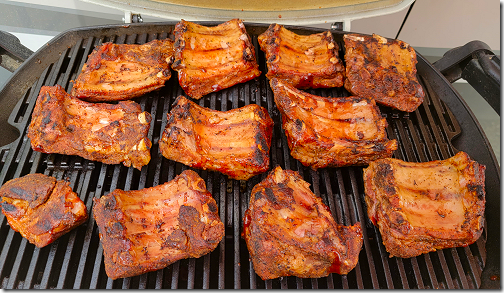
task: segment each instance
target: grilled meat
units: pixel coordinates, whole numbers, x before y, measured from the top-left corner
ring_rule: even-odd
[[[137,97],[154,90],[163,87],[165,82],[171,77],[171,71],[170,66],[173,60],[173,41],[169,39],[163,40],[154,40],[143,45],[131,44],[121,44],[105,43],[95,49],[89,56],[87,61],[84,65],[80,74],[74,82],[71,94],[87,101],[97,102],[125,100]]]
[[[309,184],[301,178],[297,172],[276,167],[265,179],[254,187],[251,193],[249,208],[245,213],[243,234],[248,248],[255,271],[263,280],[286,276],[295,276],[303,278],[317,278],[326,276],[331,273],[346,274],[356,266],[363,241],[360,223],[349,226],[340,225],[335,222],[327,206],[323,204],[322,200],[313,194],[309,188]]]
[[[88,217],[86,207],[83,202],[71,188],[68,182],[63,181],[59,181],[52,177],[41,174],[29,174],[22,177],[13,179],[5,183],[0,189],[1,204],[3,213],[5,215],[10,226],[13,230],[18,232],[31,243],[39,247],[44,247],[68,232],[72,229],[86,221]]]
[[[270,81],[276,105],[282,115],[282,124],[292,156],[306,166],[310,166],[314,169],[329,167],[338,167],[354,165],[364,165],[379,158],[390,157],[397,148],[397,142],[393,140],[388,140],[386,134],[386,119],[381,117],[379,110],[372,99],[352,96],[351,97],[329,98],[312,95],[297,89],[283,81],[274,78]]]
[[[416,68],[417,60],[415,50],[406,43],[399,40],[390,40],[374,34],[370,36],[355,34],[344,34],[345,49],[346,73],[345,88],[354,95],[373,98],[376,102],[402,111],[413,112],[423,102],[424,94],[422,87],[419,83],[416,76]]]
[[[150,153],[151,141],[146,137],[150,126],[151,117],[148,112],[142,112],[140,105],[132,101],[123,101],[116,104],[97,104],[89,103],[68,95],[62,87],[58,85],[53,87],[43,86],[37,99],[28,132],[33,150],[45,153],[55,153],[69,155],[77,155],[90,160],[98,161],[108,164],[117,164],[122,162],[126,167],[133,166],[139,170],[150,161]]]
[[[379,228],[386,250],[393,256],[406,258],[413,257],[439,249],[466,246],[475,242],[482,234],[484,223],[485,197],[485,167],[470,159],[466,153],[460,152],[453,157],[446,160],[419,163],[406,162],[396,159],[382,159],[371,163],[364,171],[365,195],[369,218]]]
[[[271,24],[269,28],[262,34],[258,38],[261,49],[265,52],[268,70],[266,76],[270,79],[274,78],[281,79],[292,84],[295,88],[319,88],[342,87],[345,74],[345,69],[338,55],[339,48],[332,35],[329,31],[310,35],[299,35],[289,30],[278,24]]]
[[[241,20],[234,19],[213,27],[208,27],[182,20],[175,26],[175,59],[172,68],[178,72],[179,83],[187,95],[195,99],[199,99],[207,94],[231,87],[236,84],[246,82],[261,75],[256,61],[255,50]]]
[[[188,258],[198,258],[214,250],[224,236],[224,226],[218,215],[218,209],[215,201],[207,190],[204,180],[194,171],[186,170],[169,182],[158,186],[135,191],[125,191],[117,189],[99,199],[95,199],[94,206],[94,216],[100,231],[99,235],[103,246],[105,269],[108,276],[113,279],[133,276],[163,268],[178,260]]]
[[[179,95],[167,117],[167,124],[159,143],[159,147],[164,157],[195,168],[218,171],[234,179],[247,180],[251,177],[269,170],[269,151],[271,143],[273,122],[266,109],[255,104],[251,104],[244,107],[223,112],[202,107]]]

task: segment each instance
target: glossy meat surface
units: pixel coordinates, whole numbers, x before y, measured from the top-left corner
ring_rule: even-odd
[[[365,192],[365,198],[368,209],[368,215],[374,224],[379,227],[383,242],[390,255],[405,258],[412,257],[440,249],[465,246],[472,244],[481,236],[484,224],[485,196],[485,167],[470,159],[466,153],[460,152],[453,157],[446,160],[419,163],[406,162],[396,159],[384,159],[373,162],[364,170]]]
[[[105,43],[96,48],[89,56],[80,73],[74,82],[71,94],[86,101],[96,102],[125,100],[137,97],[154,90],[163,87],[165,82],[171,77],[171,71],[170,66],[173,60],[173,41],[169,39],[163,40],[155,40],[141,45],[135,44],[121,44]]]
[[[356,223],[351,226],[344,226],[336,223],[327,206],[324,205],[321,199],[311,192],[309,185],[297,172],[276,167],[267,177],[253,188],[250,199],[249,208],[245,213],[243,234],[248,248],[255,272],[264,280],[287,276],[295,276],[303,278],[318,278],[326,276],[331,273],[346,274],[356,266],[363,241],[360,223]]]
[[[344,34],[345,49],[346,73],[345,88],[354,95],[372,98],[378,103],[403,111],[412,112],[423,102],[424,94],[422,87],[419,83],[416,76],[416,69],[417,59],[415,51],[409,44],[399,40],[390,40],[374,34],[370,36],[355,34]]]
[[[234,179],[247,180],[253,176],[269,170],[269,151],[271,145],[273,122],[266,109],[260,106],[253,104],[223,112],[202,107],[180,95],[174,103],[172,109],[167,115],[167,124],[159,143],[160,150],[164,157],[195,168],[218,171]]]
[[[36,173],[13,179],[5,183],[0,189],[1,204],[3,213],[6,217],[10,227],[14,230],[18,232],[31,243],[40,248],[45,246],[51,243],[74,228],[86,221],[88,217],[86,206],[83,202],[71,188],[68,182],[63,181],[59,181],[52,177],[45,175]]]
[[[147,137],[151,119],[151,115],[147,112],[142,112],[140,105],[132,101],[122,101],[117,104],[89,103],[68,95],[62,87],[58,85],[53,87],[43,86],[40,91],[33,113],[28,132],[33,150],[45,153],[55,153],[69,155],[77,155],[86,159],[111,164],[123,163],[127,167],[131,166],[140,169],[150,161],[150,152],[151,142]]]
[[[172,68],[178,72],[179,84],[190,97],[198,99],[206,95],[258,77],[261,73],[258,68],[254,47],[242,21],[237,19],[233,19],[213,27],[209,27],[182,20],[175,27],[175,59]]]
[[[117,189],[95,201],[93,209],[103,249],[106,274],[112,279],[129,277],[164,268],[180,259],[200,257],[214,250],[224,236],[224,225],[219,218],[217,205],[215,201],[207,190],[204,180],[194,171],[186,170],[169,182],[154,187],[133,191],[125,191]]]
[[[397,148],[397,141],[388,139],[386,133],[386,119],[381,117],[379,110],[372,99],[352,96],[329,98],[312,95],[297,89],[284,81],[273,79],[270,81],[276,105],[282,115],[282,127],[285,132],[292,156],[306,166],[310,166],[314,169],[329,167],[338,167],[354,165],[364,165],[379,158],[390,157]]]
[[[292,84],[295,88],[319,88],[342,87],[345,74],[345,69],[338,55],[339,48],[332,35],[329,31],[310,35],[299,35],[278,24],[271,24],[269,28],[262,34],[258,38],[261,49],[265,52],[268,70],[266,76],[270,79],[274,78],[281,79]]]

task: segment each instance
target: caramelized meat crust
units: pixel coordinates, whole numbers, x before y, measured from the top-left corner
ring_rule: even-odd
[[[99,199],[94,198],[94,217],[99,228],[99,234],[103,248],[106,274],[112,279],[129,277],[164,268],[180,259],[200,257],[214,250],[222,239],[224,235],[224,225],[218,215],[218,209],[215,201],[207,190],[204,180],[194,171],[186,170],[169,182],[158,186],[135,191],[125,191],[117,189]]]
[[[297,172],[276,167],[265,179],[254,187],[251,193],[249,208],[245,213],[243,234],[248,248],[255,272],[264,280],[287,276],[294,276],[304,278],[317,278],[326,276],[331,273],[346,274],[356,266],[363,241],[360,223],[356,223],[352,226],[344,226],[336,223],[327,206],[323,204],[322,200],[313,194],[309,188],[309,184],[301,178]]]
[[[329,98],[312,95],[297,89],[285,82],[274,78],[270,81],[276,105],[282,115],[282,124],[292,156],[305,166],[309,166],[315,169],[329,167],[340,167],[354,165],[364,165],[379,158],[390,157],[397,148],[397,140],[388,140],[386,133],[386,119],[381,117],[379,110],[372,99],[353,96],[349,97]]]
[[[310,35],[299,35],[278,24],[271,24],[269,28],[262,34],[258,38],[261,49],[265,52],[267,63],[268,71],[266,75],[269,79],[276,78],[292,84],[295,88],[319,88],[342,87],[345,74],[345,69],[338,55],[339,48],[332,35],[329,31]]]
[[[378,103],[403,111],[412,112],[423,102],[424,94],[422,87],[419,83],[416,76],[416,69],[417,59],[415,50],[406,43],[399,40],[390,40],[374,34],[370,36],[355,34],[344,34],[345,49],[346,73],[345,88],[354,95],[372,98]]]
[[[175,26],[175,60],[171,67],[178,72],[179,84],[190,97],[198,99],[209,93],[216,92],[239,83],[245,82],[260,76],[254,48],[241,20],[234,19],[213,27],[208,27],[182,20]]]
[[[43,86],[37,99],[28,132],[33,150],[45,153],[55,153],[69,155],[77,155],[90,160],[98,161],[108,164],[117,164],[122,162],[126,167],[133,166],[139,170],[150,161],[150,154],[151,142],[147,137],[152,116],[147,112],[142,112],[140,105],[132,101],[123,101],[116,104],[99,104],[89,103],[68,95],[62,87],[58,85],[53,87]]]
[[[74,82],[71,94],[83,100],[94,102],[113,101],[126,100],[137,97],[154,90],[163,87],[165,83],[171,76],[170,66],[173,60],[174,49],[172,40],[167,39],[163,40],[154,40],[143,45],[131,44],[121,44],[105,43],[98,47],[88,56],[88,60],[84,65],[80,74]]]
[[[88,217],[86,206],[83,202],[71,188],[68,182],[63,181],[59,181],[52,177],[41,174],[29,174],[22,177],[13,179],[7,182],[0,188],[0,192],[2,211],[12,229],[18,232],[31,243],[40,248],[45,246],[51,243],[74,228],[86,221]]]
[[[419,163],[411,163],[396,159],[382,159],[371,163],[364,171],[365,195],[369,218],[379,228],[386,250],[393,256],[406,258],[413,257],[439,249],[466,246],[475,242],[482,234],[484,223],[485,197],[485,167],[470,159],[466,153],[460,152],[450,159]]]
[[[255,104],[223,112],[202,107],[180,95],[173,105],[172,109],[167,115],[167,124],[159,143],[159,147],[163,156],[168,159],[176,161],[195,168],[218,171],[234,179],[247,180],[253,176],[269,170],[269,151],[271,145],[273,122],[266,109]]]

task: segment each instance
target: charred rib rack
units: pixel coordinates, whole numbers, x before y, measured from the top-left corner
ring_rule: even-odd
[[[96,222],[100,230],[100,237],[103,247],[106,274],[112,279],[123,278],[133,276],[163,268],[178,260],[191,257],[198,258],[214,250],[224,235],[224,226],[218,215],[218,208],[215,201],[207,190],[204,180],[194,171],[186,170],[169,182],[154,187],[133,191],[125,191],[117,189],[107,195],[95,200],[93,209]]]
[[[423,102],[424,94],[422,87],[419,83],[416,75],[417,71],[416,67],[417,61],[415,50],[405,42],[398,40],[389,40],[378,35],[369,36],[357,34],[344,34],[345,49],[346,73],[345,88],[354,95],[372,98],[378,103],[403,111],[412,112]]]
[[[409,258],[440,249],[466,246],[473,243],[481,236],[484,225],[485,195],[485,167],[470,159],[466,153],[460,152],[453,157],[445,160],[417,163],[406,162],[396,159],[383,159],[373,162],[364,171],[365,190],[368,215],[372,222],[379,228],[385,247],[391,256]]]
[[[331,273],[346,274],[356,266],[363,241],[360,222],[350,226],[337,225],[328,208],[309,188],[309,183],[303,180],[297,172],[276,167],[267,177],[253,188],[251,194],[249,208],[245,213],[243,234],[252,260],[255,272],[264,280],[287,276],[295,276],[303,278],[318,278],[326,276]]]
[[[132,101],[122,101],[117,104],[89,103],[68,95],[62,87],[58,85],[53,87],[45,86],[41,88],[33,113],[27,136],[30,140],[32,148],[36,151],[47,153],[55,153],[69,155],[77,155],[90,160],[98,161],[108,164],[115,164],[122,163],[127,167],[131,166],[140,169],[150,161],[150,148],[152,144],[147,135],[150,126],[151,116],[149,112],[142,112],[140,105]]]
[[[380,114],[378,107],[372,99],[352,96],[348,97],[327,98],[310,94],[297,89],[285,82],[275,78],[270,81],[277,107],[282,115],[282,127],[285,132],[291,155],[305,166],[309,166],[315,169],[329,167],[337,167],[367,164],[371,161],[381,158],[390,157],[397,148],[396,140],[388,140],[386,132],[387,121]]]
[[[223,112],[202,107],[180,95],[174,103],[172,109],[167,117],[167,123],[159,143],[159,147],[164,157],[195,168],[218,171],[234,179],[241,180],[247,180],[253,176],[267,171],[270,166],[270,155],[269,151],[271,144],[273,122],[266,109],[260,106],[253,104]]]
[[[345,70],[343,64],[338,56],[339,46],[334,40],[332,34],[328,31],[321,33],[306,35],[299,35],[278,24],[271,24],[267,30],[257,38],[263,52],[264,50],[267,63],[268,71],[266,75],[269,79],[276,78],[290,83],[297,88],[319,88],[342,87],[345,75]]]
[[[62,181],[46,175],[37,173],[26,175],[22,177],[13,179],[5,183],[0,189],[1,205],[3,214],[5,215],[10,226],[14,230],[18,232],[30,242],[38,247],[43,247],[51,243],[63,235],[84,222],[88,219],[87,209],[83,202],[70,187],[68,182]]]
[[[126,100],[134,98],[164,86],[165,82],[171,78],[171,71],[170,66],[173,60],[173,41],[169,39],[163,40],[154,40],[142,45],[134,44],[115,44],[109,42],[95,48],[93,52],[89,55],[87,62],[83,65],[82,70],[74,82],[71,94],[86,101],[96,102]]]
[[[172,68],[178,72],[179,83],[187,95],[195,99],[199,99],[207,94],[231,87],[236,84],[245,82],[260,76],[254,47],[242,21],[234,19],[213,27],[208,27],[182,20],[175,27],[175,59]]]

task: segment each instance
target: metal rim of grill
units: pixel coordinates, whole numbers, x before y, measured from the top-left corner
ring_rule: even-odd
[[[140,171],[120,165],[108,165],[83,159],[79,157],[54,154],[48,155],[32,151],[26,132],[35,101],[41,86],[60,84],[70,93],[71,85],[94,47],[105,42],[142,44],[153,39],[173,38],[170,31],[163,30],[151,33],[99,35],[82,38],[62,52],[57,61],[48,65],[40,76],[25,93],[11,115],[11,122],[20,129],[21,137],[17,142],[0,149],[0,183],[30,173],[41,173],[69,181],[72,188],[86,204],[90,216],[88,221],[46,247],[39,249],[8,227],[4,214],[0,214],[0,287],[5,289],[56,288],[242,288],[409,288],[475,289],[481,286],[481,275],[486,259],[486,231],[477,242],[467,247],[445,249],[408,259],[390,258],[381,242],[380,233],[367,217],[361,167],[329,168],[313,171],[292,158],[281,125],[281,116],[274,103],[273,94],[265,76],[266,68],[264,56],[257,43],[257,34],[250,32],[262,74],[260,78],[210,94],[195,102],[202,106],[223,111],[255,103],[266,108],[275,123],[271,148],[271,168],[276,166],[297,171],[311,186],[312,191],[328,206],[337,223],[348,225],[358,222],[362,224],[364,242],[357,266],[347,275],[332,274],[327,277],[316,279],[289,277],[263,281],[254,272],[244,240],[241,236],[243,215],[248,206],[249,197],[253,186],[266,177],[267,172],[254,177],[247,182],[232,180],[220,173],[195,169],[205,181],[219,208],[219,214],[226,227],[225,237],[214,251],[198,259],[183,259],[163,269],[134,277],[112,280],[106,276],[103,263],[103,252],[93,216],[92,201],[118,188],[125,190],[136,190],[161,184],[170,180],[188,167],[163,158],[158,149],[158,142],[166,124],[166,116],[175,98],[185,94],[180,87],[175,73],[162,89],[135,99],[153,118],[148,136],[153,143],[151,151],[152,161]],[[421,74],[419,78],[426,93],[426,100],[414,113],[401,112],[380,106],[381,114],[387,118],[389,139],[398,139],[398,149],[393,156],[407,161],[418,162],[449,158],[457,152],[450,141],[462,132],[456,118]],[[307,90],[313,94],[336,97],[350,95],[344,88]],[[339,50],[342,61],[344,52]]]

